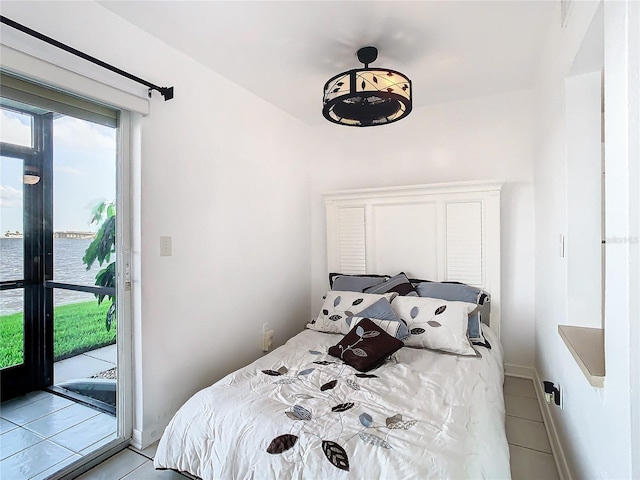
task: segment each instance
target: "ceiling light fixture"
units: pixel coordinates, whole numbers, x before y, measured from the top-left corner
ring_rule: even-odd
[[[358,68],[341,73],[331,78],[324,86],[323,105],[323,116],[331,122],[343,125],[364,127],[388,124],[399,120],[407,116],[412,111],[411,81],[403,74],[397,71],[383,68],[369,68],[369,64],[376,60],[378,53],[377,48],[369,46],[358,49],[357,56],[359,61],[364,64],[364,68]]]

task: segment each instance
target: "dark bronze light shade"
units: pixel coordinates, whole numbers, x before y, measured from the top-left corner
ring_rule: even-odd
[[[412,111],[411,82],[404,74],[394,70],[368,67],[377,57],[377,49],[373,47],[365,47],[358,50],[358,59],[364,64],[364,68],[355,69],[341,73],[331,78],[324,86],[323,107],[323,116],[331,122],[343,125],[362,127],[389,124],[405,117]]]

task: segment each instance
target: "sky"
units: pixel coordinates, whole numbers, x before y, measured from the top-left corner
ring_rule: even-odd
[[[89,224],[92,207],[105,200],[115,202],[116,188],[116,129],[67,116],[61,116],[54,120],[53,132],[54,168],[53,188],[54,202],[54,231],[96,231],[98,226]],[[7,231],[22,231],[23,183],[23,160],[14,158],[0,157],[0,238]],[[30,145],[31,126],[29,117],[16,114],[8,110],[0,109],[0,141],[21,145]]]

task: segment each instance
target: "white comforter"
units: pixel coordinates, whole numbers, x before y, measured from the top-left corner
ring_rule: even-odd
[[[483,358],[460,357],[421,349],[403,348],[382,366],[371,372],[376,377],[365,377],[339,360],[326,354],[327,349],[338,342],[342,336],[307,330],[294,337],[283,346],[194,395],[177,413],[164,432],[154,460],[155,467],[189,472],[203,479],[478,479],[510,479],[509,454],[505,431],[502,349],[494,333],[485,328],[485,335],[494,348],[477,347]]]

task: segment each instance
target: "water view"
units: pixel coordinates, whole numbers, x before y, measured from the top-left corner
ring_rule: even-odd
[[[82,261],[82,258],[92,239],[54,238],[54,281],[84,285],[93,286],[96,274],[100,268],[96,262],[88,272],[85,265]],[[23,279],[24,262],[23,249],[23,238],[0,238],[0,281]],[[0,291],[0,315],[5,315],[23,310],[23,294],[22,289]],[[87,300],[87,293],[57,289],[54,298],[54,305],[58,306]]]

